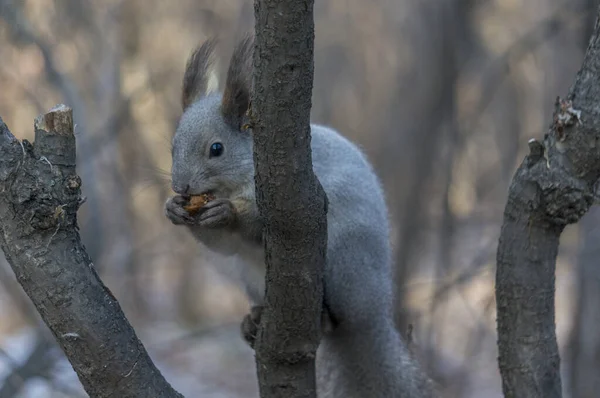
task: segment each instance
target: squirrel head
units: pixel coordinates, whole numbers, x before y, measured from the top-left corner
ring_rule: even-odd
[[[227,197],[233,192],[253,182],[254,172],[251,131],[246,127],[252,80],[252,68],[253,40],[252,36],[246,36],[234,48],[228,69],[224,88],[222,92],[216,91],[211,86],[211,76],[216,40],[213,38],[206,41],[194,51],[188,59],[184,75],[181,100],[183,111],[172,140],[172,189],[179,194],[195,195],[210,192],[219,197]]]

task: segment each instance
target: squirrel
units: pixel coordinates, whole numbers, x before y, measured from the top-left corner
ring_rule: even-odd
[[[368,160],[359,147],[332,128],[311,123],[311,145],[313,169],[328,198],[328,236],[324,282],[323,336],[317,351],[316,365],[318,397],[326,398],[427,398],[436,396],[433,382],[422,370],[398,332],[393,321],[393,289],[391,245],[389,239],[388,210],[380,182]],[[222,92],[215,89],[211,76],[215,55],[216,38],[210,38],[194,50],[188,59],[184,73],[181,100],[182,112],[172,139],[172,154],[171,184],[176,195],[168,199],[165,205],[166,216],[173,224],[186,226],[200,244],[212,251],[230,258],[242,276],[245,291],[253,305],[250,312],[241,323],[242,337],[252,346],[260,318],[265,281],[265,255],[262,240],[262,225],[255,198],[252,127],[248,115],[252,85],[254,37],[248,33],[234,47]],[[194,215],[184,209],[191,196],[208,193],[215,197]]]

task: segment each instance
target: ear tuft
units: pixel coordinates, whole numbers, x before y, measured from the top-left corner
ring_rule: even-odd
[[[195,49],[188,59],[183,79],[183,84],[181,100],[183,111],[194,102],[207,94],[209,89],[214,89],[214,72],[212,68],[215,61],[215,48],[218,40],[214,37],[205,41],[202,45]]]
[[[241,129],[243,117],[248,109],[250,99],[252,83],[253,63],[254,37],[250,34],[246,34],[234,48],[228,69],[222,101],[222,113],[226,121],[235,129]]]

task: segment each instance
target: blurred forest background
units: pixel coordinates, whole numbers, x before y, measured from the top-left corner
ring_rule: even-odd
[[[398,289],[398,324],[405,335],[410,333],[427,368],[443,387],[444,397],[502,397],[497,365],[494,289],[495,254],[507,189],[513,173],[526,152],[529,137],[541,138],[549,126],[556,95],[565,95],[581,62],[592,29],[598,0],[328,0],[315,3],[316,34],[313,121],[333,126],[363,147],[383,180],[392,217]],[[169,3],[156,0],[0,0],[0,115],[18,138],[33,140],[33,118],[60,102],[74,107],[78,149],[78,169],[87,201],[80,211],[81,234],[103,280],[114,293],[154,360],[173,386],[188,397],[257,397],[253,354],[240,338],[238,325],[249,306],[241,290],[214,271],[222,261],[199,249],[183,228],[172,225],[163,214],[163,204],[171,193],[168,177],[170,166],[169,140],[180,113],[180,91],[185,62],[192,49],[209,35],[219,35],[222,78],[236,37],[254,28],[252,0],[179,0]],[[565,397],[596,397],[600,387],[599,239],[600,211],[593,208],[579,225],[568,227],[563,236],[557,270],[556,316]],[[77,379],[17,282],[3,256],[0,260],[0,397],[86,397]]]

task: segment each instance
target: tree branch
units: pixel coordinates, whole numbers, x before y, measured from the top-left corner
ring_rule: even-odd
[[[578,221],[592,205],[595,185],[600,177],[600,109],[597,105],[600,98],[600,21],[598,18],[582,66],[566,99],[557,101],[552,124],[542,143],[530,140],[530,151],[516,172],[510,185],[497,254],[496,290],[499,363],[505,397],[533,397],[554,398],[561,397],[560,361],[555,331],[555,268],[560,236],[565,226]]]
[[[313,60],[314,38],[313,0],[255,0],[255,15],[254,90],[252,96],[252,116],[257,203],[264,225],[264,235],[266,254],[266,279],[265,308],[262,315],[255,348],[261,397],[316,397],[315,366],[316,351],[321,337],[321,320],[323,293],[322,281],[327,241],[327,198],[312,168],[310,123],[311,97],[313,82]]]
[[[153,363],[122,311],[117,301],[99,278],[79,236],[77,222],[77,211],[83,201],[80,195],[81,181],[75,170],[76,153],[72,110],[64,105],[60,105],[35,119],[35,144],[17,140],[0,118],[0,244],[19,282],[37,309],[71,363],[87,393],[94,397],[182,397],[167,382]]]

